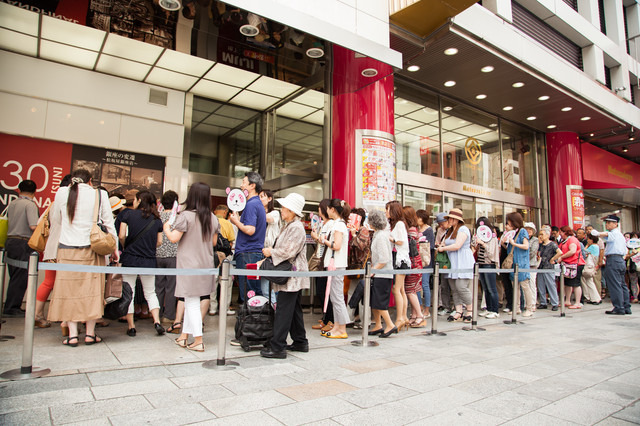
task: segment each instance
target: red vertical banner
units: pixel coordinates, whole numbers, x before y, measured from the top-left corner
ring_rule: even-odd
[[[2,155],[0,162],[0,211],[4,209],[12,199],[17,198],[17,189],[20,182],[27,179],[33,180],[36,184],[37,188],[34,200],[42,212],[52,203],[63,177],[70,172],[72,144],[4,134],[0,134],[0,151]]]
[[[584,195],[583,189],[580,187],[567,185],[567,206],[569,214],[569,225],[575,230],[584,227],[585,208]]]

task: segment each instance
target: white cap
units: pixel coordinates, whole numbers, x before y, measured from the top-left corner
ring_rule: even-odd
[[[535,224],[532,222],[525,222],[524,224],[524,228],[529,228],[533,229],[534,233],[537,231]]]
[[[298,216],[302,217],[303,215],[302,211],[305,204],[305,200],[303,196],[299,194],[295,193],[290,193],[284,198],[280,198],[276,200],[281,206],[286,208],[290,210]]]

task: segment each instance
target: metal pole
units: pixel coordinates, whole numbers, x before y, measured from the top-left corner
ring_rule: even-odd
[[[352,345],[357,346],[378,346],[378,342],[369,341],[368,333],[369,329],[371,313],[370,302],[371,271],[371,265],[368,261],[365,266],[364,290],[363,301],[363,318],[361,322],[363,326],[362,331],[362,337],[361,341],[351,341]]]
[[[432,295],[432,311],[431,320],[432,326],[430,331],[425,332],[425,336],[446,336],[446,333],[440,332],[437,331],[438,313],[439,295],[438,297],[439,289],[439,277],[440,279],[439,265],[437,262],[433,262],[434,264],[434,268],[433,283],[434,283]]]
[[[560,309],[560,313],[559,317],[566,317],[565,309],[565,287],[564,283],[565,279],[565,265],[561,263],[560,276],[560,294],[559,301]]]
[[[4,372],[0,377],[12,380],[18,380],[41,377],[50,373],[51,369],[46,369],[35,371],[32,365],[33,355],[33,347],[35,316],[35,302],[38,274],[38,264],[39,256],[37,252],[32,252],[29,257],[28,268],[27,304],[26,306],[24,335],[22,361],[21,368]]]
[[[15,339],[15,336],[9,335],[2,335],[1,330],[2,324],[5,321],[2,319],[2,315],[4,308],[4,294],[6,270],[5,259],[5,252],[4,248],[0,248],[0,341],[5,341],[11,339]]]
[[[478,306],[477,300],[478,296],[479,272],[479,267],[478,263],[475,263],[472,283],[473,287],[472,292],[472,303],[473,307],[471,327],[463,327],[462,329],[466,331],[485,331],[484,328],[477,327],[477,322],[478,312],[477,314]]]
[[[226,325],[227,321],[226,308],[228,302],[227,300],[227,289],[230,284],[230,272],[231,264],[229,260],[225,259],[222,264],[222,274],[220,280],[220,287],[219,316],[218,345],[217,352],[218,356],[216,360],[211,360],[204,363],[203,367],[212,369],[217,368],[224,367],[224,369],[234,369],[239,363],[232,361],[226,361],[225,357],[226,351]]]
[[[519,284],[518,276],[519,270],[518,265],[514,263],[514,273],[513,288],[512,311],[512,316],[511,320],[504,321],[505,324],[517,324],[516,313],[520,305]]]

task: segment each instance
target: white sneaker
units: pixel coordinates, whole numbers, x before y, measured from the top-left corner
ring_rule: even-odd
[[[227,311],[227,315],[235,315],[236,313],[236,311],[231,309],[228,309]]]
[[[512,310],[508,308],[504,308],[503,311],[503,312],[508,313],[512,312],[510,311]]]
[[[488,316],[490,313],[490,311],[486,311],[486,310],[484,311],[480,311],[478,314],[478,316],[488,317]]]
[[[533,312],[529,310],[525,310],[523,314],[521,315],[524,317],[531,317],[533,314]]]

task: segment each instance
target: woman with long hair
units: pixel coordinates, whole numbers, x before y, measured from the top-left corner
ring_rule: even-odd
[[[476,233],[480,226],[487,226],[491,233],[491,238],[486,242],[476,234],[475,243],[474,249],[477,255],[477,262],[480,269],[496,269],[499,261],[499,244],[495,229],[487,217],[479,217],[476,223]],[[480,273],[479,278],[486,301],[487,309],[484,314],[478,313],[484,316],[488,319],[495,319],[499,317],[499,306],[497,286],[496,273],[490,272],[488,273]]]
[[[529,269],[529,234],[524,227],[524,223],[522,215],[518,212],[512,212],[506,215],[506,231],[514,230],[516,234],[507,237],[505,242],[507,253],[512,253],[513,257],[513,264],[518,266],[521,269]],[[519,288],[523,293],[525,301],[525,312],[521,314],[525,317],[532,317],[536,304],[536,296],[532,291],[529,281],[531,275],[527,272],[519,272],[518,275]],[[514,283],[515,275],[511,271],[510,276],[511,283]],[[519,306],[514,306],[511,308],[519,311]],[[516,301],[521,300],[516,294]]]
[[[120,260],[123,267],[153,268],[157,267],[156,250],[162,243],[162,222],[158,215],[156,197],[147,190],[136,193],[132,209],[126,209],[119,216],[120,221],[119,238],[123,251]],[[139,276],[141,282],[144,295],[154,322],[154,326],[158,335],[164,335],[164,329],[160,324],[158,299],[156,295],[155,282],[155,275],[143,275],[123,274],[123,281],[130,285],[135,299],[137,277]],[[133,338],[136,334],[134,319],[134,303],[132,299],[126,318],[128,325],[127,335]]]
[[[264,248],[272,248],[280,233],[281,225],[281,219],[280,212],[274,208],[274,196],[273,192],[267,189],[263,189],[259,194],[260,200],[265,209],[267,225],[265,235]],[[266,296],[269,291],[269,281],[265,278],[261,278],[261,285],[262,295]],[[272,303],[276,303],[276,299],[275,292],[272,291],[270,299]]]
[[[475,262],[470,246],[471,240],[470,230],[464,224],[463,212],[459,209],[455,208],[450,210],[446,217],[449,223],[449,228],[445,236],[444,244],[439,246],[437,250],[448,254],[451,264],[451,270],[464,269],[472,269]],[[447,281],[452,293],[456,312],[447,318],[448,321],[458,321],[471,322],[473,309],[475,308],[472,300],[471,285],[473,276],[473,272],[454,272],[449,274]],[[463,304],[466,309],[466,315],[463,314]]]
[[[415,328],[424,327],[426,323],[423,316],[420,301],[417,293],[422,290],[422,274],[410,274],[405,277],[405,282],[404,286],[408,301],[411,306],[411,317],[409,321],[410,327]],[[410,206],[404,206],[403,211],[408,230],[407,229],[409,245],[411,245],[413,240],[417,251],[420,234],[418,227],[418,219],[414,208]],[[423,265],[419,253],[412,257],[410,252],[411,266],[412,269],[422,269]]]
[[[168,320],[175,324],[177,311],[177,302],[175,295],[176,275],[157,275],[155,278],[156,293],[160,308],[160,314],[164,321]],[[157,267],[160,268],[174,269],[176,266],[177,244],[170,242],[163,232],[162,243],[156,250]],[[178,201],[178,194],[172,190],[168,190],[162,196],[160,201],[164,209],[160,214],[160,218],[163,224],[167,222],[171,215],[173,204]]]
[[[334,269],[338,271],[346,270],[347,264],[348,244],[349,232],[346,225],[351,209],[348,203],[339,199],[332,199],[329,204],[327,209],[328,217],[334,221],[333,229],[329,238],[322,238],[320,243],[326,246],[327,253],[325,257],[325,267],[329,269]],[[330,298],[332,303],[334,318],[334,323],[332,329],[322,334],[325,337],[335,339],[346,339],[348,336],[346,332],[346,325],[350,320],[349,314],[346,306],[343,294],[344,283],[343,276],[330,276]]]
[[[105,256],[96,254],[90,247],[90,234],[93,223],[94,209],[98,203],[98,220],[102,222],[113,239],[117,239],[107,192],[91,188],[91,173],[83,168],[72,172],[72,181],[70,186],[60,188],[57,192],[50,214],[51,227],[61,227],[56,257],[58,263],[105,266]],[[89,272],[77,272],[57,271],[48,314],[48,321],[66,321],[69,329],[69,334],[62,344],[73,347],[78,346],[78,322],[86,322],[85,344],[90,345],[103,341],[95,332],[96,320],[103,317],[103,307],[105,278],[104,274]],[[113,257],[118,259],[118,253],[114,250]]]
[[[554,256],[553,261],[562,261],[565,265],[565,278],[564,282],[565,288],[565,306],[571,309],[581,309],[582,305],[581,301],[582,295],[581,280],[585,262],[582,253],[580,243],[574,234],[573,229],[568,226],[564,226],[560,228],[561,241],[558,245],[563,254]],[[575,303],[570,302],[573,293],[575,296]]]
[[[386,214],[390,224],[390,239],[392,246],[393,265],[395,270],[407,270],[411,268],[411,260],[409,254],[409,246],[407,228],[402,207],[398,201],[391,201],[386,204]],[[396,319],[395,324],[400,331],[404,328],[408,329],[409,323],[407,316],[408,299],[405,290],[405,274],[396,274],[393,289],[393,293],[396,306]]]
[[[423,209],[416,210],[416,214],[418,223],[418,230],[423,236],[425,241],[429,243],[431,262],[427,265],[422,264],[424,269],[432,268],[434,260],[435,238],[434,230],[431,226],[431,222],[427,211]],[[422,276],[422,295],[424,310],[423,317],[428,319],[431,315],[430,309],[431,307],[431,297],[430,281],[431,273],[424,273]]]
[[[219,222],[210,209],[210,202],[211,191],[208,185],[200,182],[191,185],[183,209],[172,225],[169,221],[164,224],[163,229],[170,242],[178,243],[177,260],[177,267],[187,269],[214,268],[213,248],[216,244],[219,227]],[[204,352],[205,348],[202,337],[202,319],[200,305],[200,296],[209,296],[213,290],[214,279],[208,275],[188,276],[177,276],[175,297],[184,297],[185,309],[181,335],[175,340],[177,345],[195,351]],[[193,344],[188,344],[189,335],[194,336]]]
[[[327,251],[327,247],[320,241],[329,239],[334,225],[334,221],[328,217],[328,213],[327,209],[331,200],[329,199],[324,199],[320,201],[318,208],[318,213],[322,220],[322,224],[320,229],[312,230],[310,235],[318,244],[316,251],[314,255],[319,258],[322,266],[324,269],[324,261]],[[318,324],[312,326],[312,329],[319,329],[326,332],[332,329],[334,320],[333,313],[333,307],[329,299],[327,306],[326,312],[323,313],[323,317]],[[322,302],[325,300],[326,285],[328,277],[315,277],[316,294]]]

